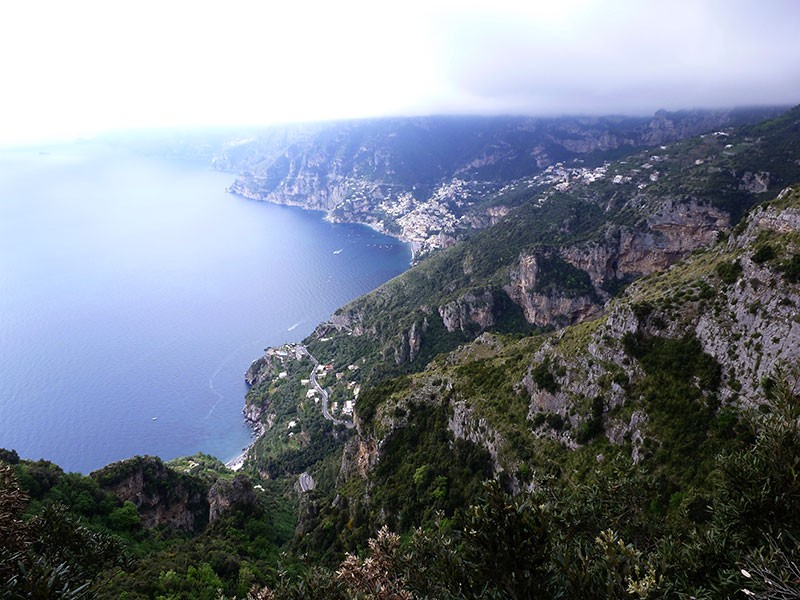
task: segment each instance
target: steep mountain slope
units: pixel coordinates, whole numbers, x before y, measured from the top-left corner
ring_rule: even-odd
[[[308,347],[320,360],[333,363],[337,371],[362,359],[361,382],[370,382],[388,375],[422,369],[432,357],[486,331],[524,332],[576,323],[599,313],[604,302],[633,279],[661,270],[714,240],[718,232],[735,223],[744,211],[800,177],[800,109],[793,109],[778,119],[730,132],[703,136],[645,152],[591,170],[579,167],[549,171],[509,187],[491,200],[508,212],[497,224],[429,258],[388,284],[340,309],[308,339]]]
[[[635,152],[616,162],[559,164],[503,185],[464,212],[470,227],[485,229],[425,259],[403,276],[345,307],[304,342],[269,350],[249,368],[246,414],[261,434],[239,475],[209,457],[200,455],[164,464],[155,457],[136,457],[83,477],[43,461],[21,461],[14,451],[0,450],[0,595],[27,597],[35,590],[111,597],[426,598],[717,598],[784,590],[786,597],[797,596],[800,528],[800,183],[800,107],[770,121]],[[251,161],[251,143],[268,162],[326,126],[253,139],[228,146],[226,166]],[[579,152],[583,142],[561,140],[560,147]]]
[[[380,520],[402,529],[427,520],[437,510],[452,512],[475,496],[482,480],[492,474],[514,490],[537,488],[537,473],[549,477],[573,466],[584,473],[596,456],[620,457],[658,469],[668,494],[685,494],[711,471],[711,457],[738,439],[739,408],[759,403],[778,360],[794,361],[797,356],[794,277],[796,192],[792,189],[727,233],[737,217],[777,187],[800,177],[800,109],[793,109],[778,119],[748,128],[698,137],[602,166],[601,172],[581,168],[550,170],[504,191],[503,201],[514,208],[497,224],[433,256],[381,288],[344,308],[306,340],[306,348],[320,363],[334,414],[347,422],[355,404],[355,432],[322,417],[319,397],[308,381],[313,365],[297,347],[287,347],[255,362],[248,373],[247,415],[266,432],[253,448],[248,469],[263,476],[295,478],[303,472],[302,497],[311,499],[303,529],[317,547],[335,549],[359,539]],[[353,536],[321,529],[317,513],[324,519],[356,523]],[[617,300],[611,293],[643,275]],[[683,457],[698,456],[696,469],[685,469]],[[337,509],[326,509],[329,494],[338,494]],[[779,236],[766,247],[767,236]]]
[[[451,245],[470,230],[487,226],[504,214],[502,207],[483,207],[487,199],[504,185],[523,177],[529,177],[556,163],[577,160],[599,165],[604,158],[629,154],[637,148],[665,143],[715,129],[755,122],[777,112],[769,110],[659,112],[652,118],[575,118],[541,119],[508,117],[496,118],[436,118],[394,119],[340,123],[271,131],[222,150],[214,159],[217,167],[241,169],[242,173],[229,190],[246,197],[325,211],[332,220],[365,223],[411,242],[416,254]]]
[[[356,406],[356,433],[346,444],[334,491],[312,494],[303,524],[302,549],[350,548],[384,523],[397,532],[453,514],[481,497],[481,480],[496,478],[510,491],[539,493],[541,503],[551,494],[584,496],[602,481],[627,497],[614,511],[637,515],[632,522],[616,512],[614,528],[649,545],[671,530],[705,532],[719,516],[707,512],[720,458],[728,453],[748,452],[758,435],[759,414],[782,411],[774,392],[781,379],[800,360],[800,186],[794,186],[756,210],[727,238],[675,265],[632,284],[600,317],[553,333],[519,338],[488,333],[432,361],[424,371],[386,382],[362,393]],[[776,492],[776,502],[797,503],[796,482]],[[770,468],[791,469],[800,456],[788,450]],[[624,482],[631,473],[645,487],[632,498]],[[776,528],[785,519],[764,514],[753,517],[760,523],[773,517]],[[635,527],[651,527],[661,524],[647,534]],[[764,544],[763,532],[754,534]],[[341,525],[327,530],[325,523]]]

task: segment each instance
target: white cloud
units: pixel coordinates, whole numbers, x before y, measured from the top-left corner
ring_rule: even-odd
[[[246,1],[218,3],[176,1],[102,2],[90,1],[52,2],[31,0],[4,7],[0,27],[0,79],[4,89],[0,102],[0,142],[88,134],[106,129],[178,125],[235,124],[440,112],[506,112],[531,113],[651,111],[660,108],[800,101],[800,4],[790,1],[680,1],[666,2],[563,0],[556,2],[417,0],[400,4],[361,1],[285,3]]]

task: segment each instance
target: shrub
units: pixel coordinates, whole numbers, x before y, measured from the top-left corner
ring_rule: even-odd
[[[762,264],[776,257],[776,253],[774,249],[771,245],[765,243],[759,246],[754,253],[751,259],[758,264]]]
[[[717,273],[722,281],[727,284],[734,284],[742,272],[742,267],[738,260],[735,261],[720,263],[716,269]]]
[[[554,394],[558,392],[560,387],[553,374],[550,369],[550,359],[547,357],[532,369],[531,375],[534,382],[539,388]]]
[[[796,283],[800,282],[800,254],[794,254],[791,259],[785,262],[781,266],[781,270],[786,280],[791,283]]]

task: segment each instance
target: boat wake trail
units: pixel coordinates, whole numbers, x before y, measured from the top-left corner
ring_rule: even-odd
[[[208,385],[210,390],[216,397],[216,398],[205,417],[205,421],[209,419],[218,405],[225,399],[225,395],[222,393],[215,387],[214,382],[216,378],[228,362],[242,350],[247,347],[251,347],[259,341],[259,339],[255,339],[236,348],[227,355],[217,367],[215,371],[210,375]]]

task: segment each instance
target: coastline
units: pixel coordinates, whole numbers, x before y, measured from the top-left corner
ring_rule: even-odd
[[[224,463],[226,467],[235,472],[242,469],[248,457],[250,451],[263,435],[265,432],[264,424],[259,421],[257,416],[255,417],[247,411],[246,404],[242,411],[245,422],[252,428],[254,438],[239,454]]]
[[[330,211],[317,207],[313,207],[301,202],[278,202],[259,195],[236,189],[232,185],[225,189],[226,193],[249,200],[283,206],[292,207],[311,212],[318,212],[322,214],[322,220],[331,223],[340,223],[364,226],[378,233],[395,239],[404,244],[408,245],[411,251],[411,260],[408,267],[414,266],[419,249],[419,243],[409,239],[400,234],[385,230],[382,223],[349,220],[333,217]],[[255,437],[240,453],[224,463],[226,467],[236,472],[242,469],[252,448],[264,434],[264,424],[248,413],[248,408],[246,404],[242,411],[245,415],[245,421],[252,427]]]
[[[255,441],[246,447],[244,451],[232,459],[224,463],[226,467],[235,472],[239,471],[243,466],[249,452],[255,442]]]
[[[385,229],[382,222],[343,219],[332,215],[331,211],[321,207],[315,207],[299,201],[278,201],[267,198],[261,195],[234,188],[233,184],[225,189],[226,193],[249,200],[283,206],[293,207],[312,212],[320,212],[324,221],[331,223],[338,223],[364,226],[380,234],[393,238],[410,247],[412,256],[409,266],[414,266],[419,256],[422,242],[411,239],[399,233]]]

